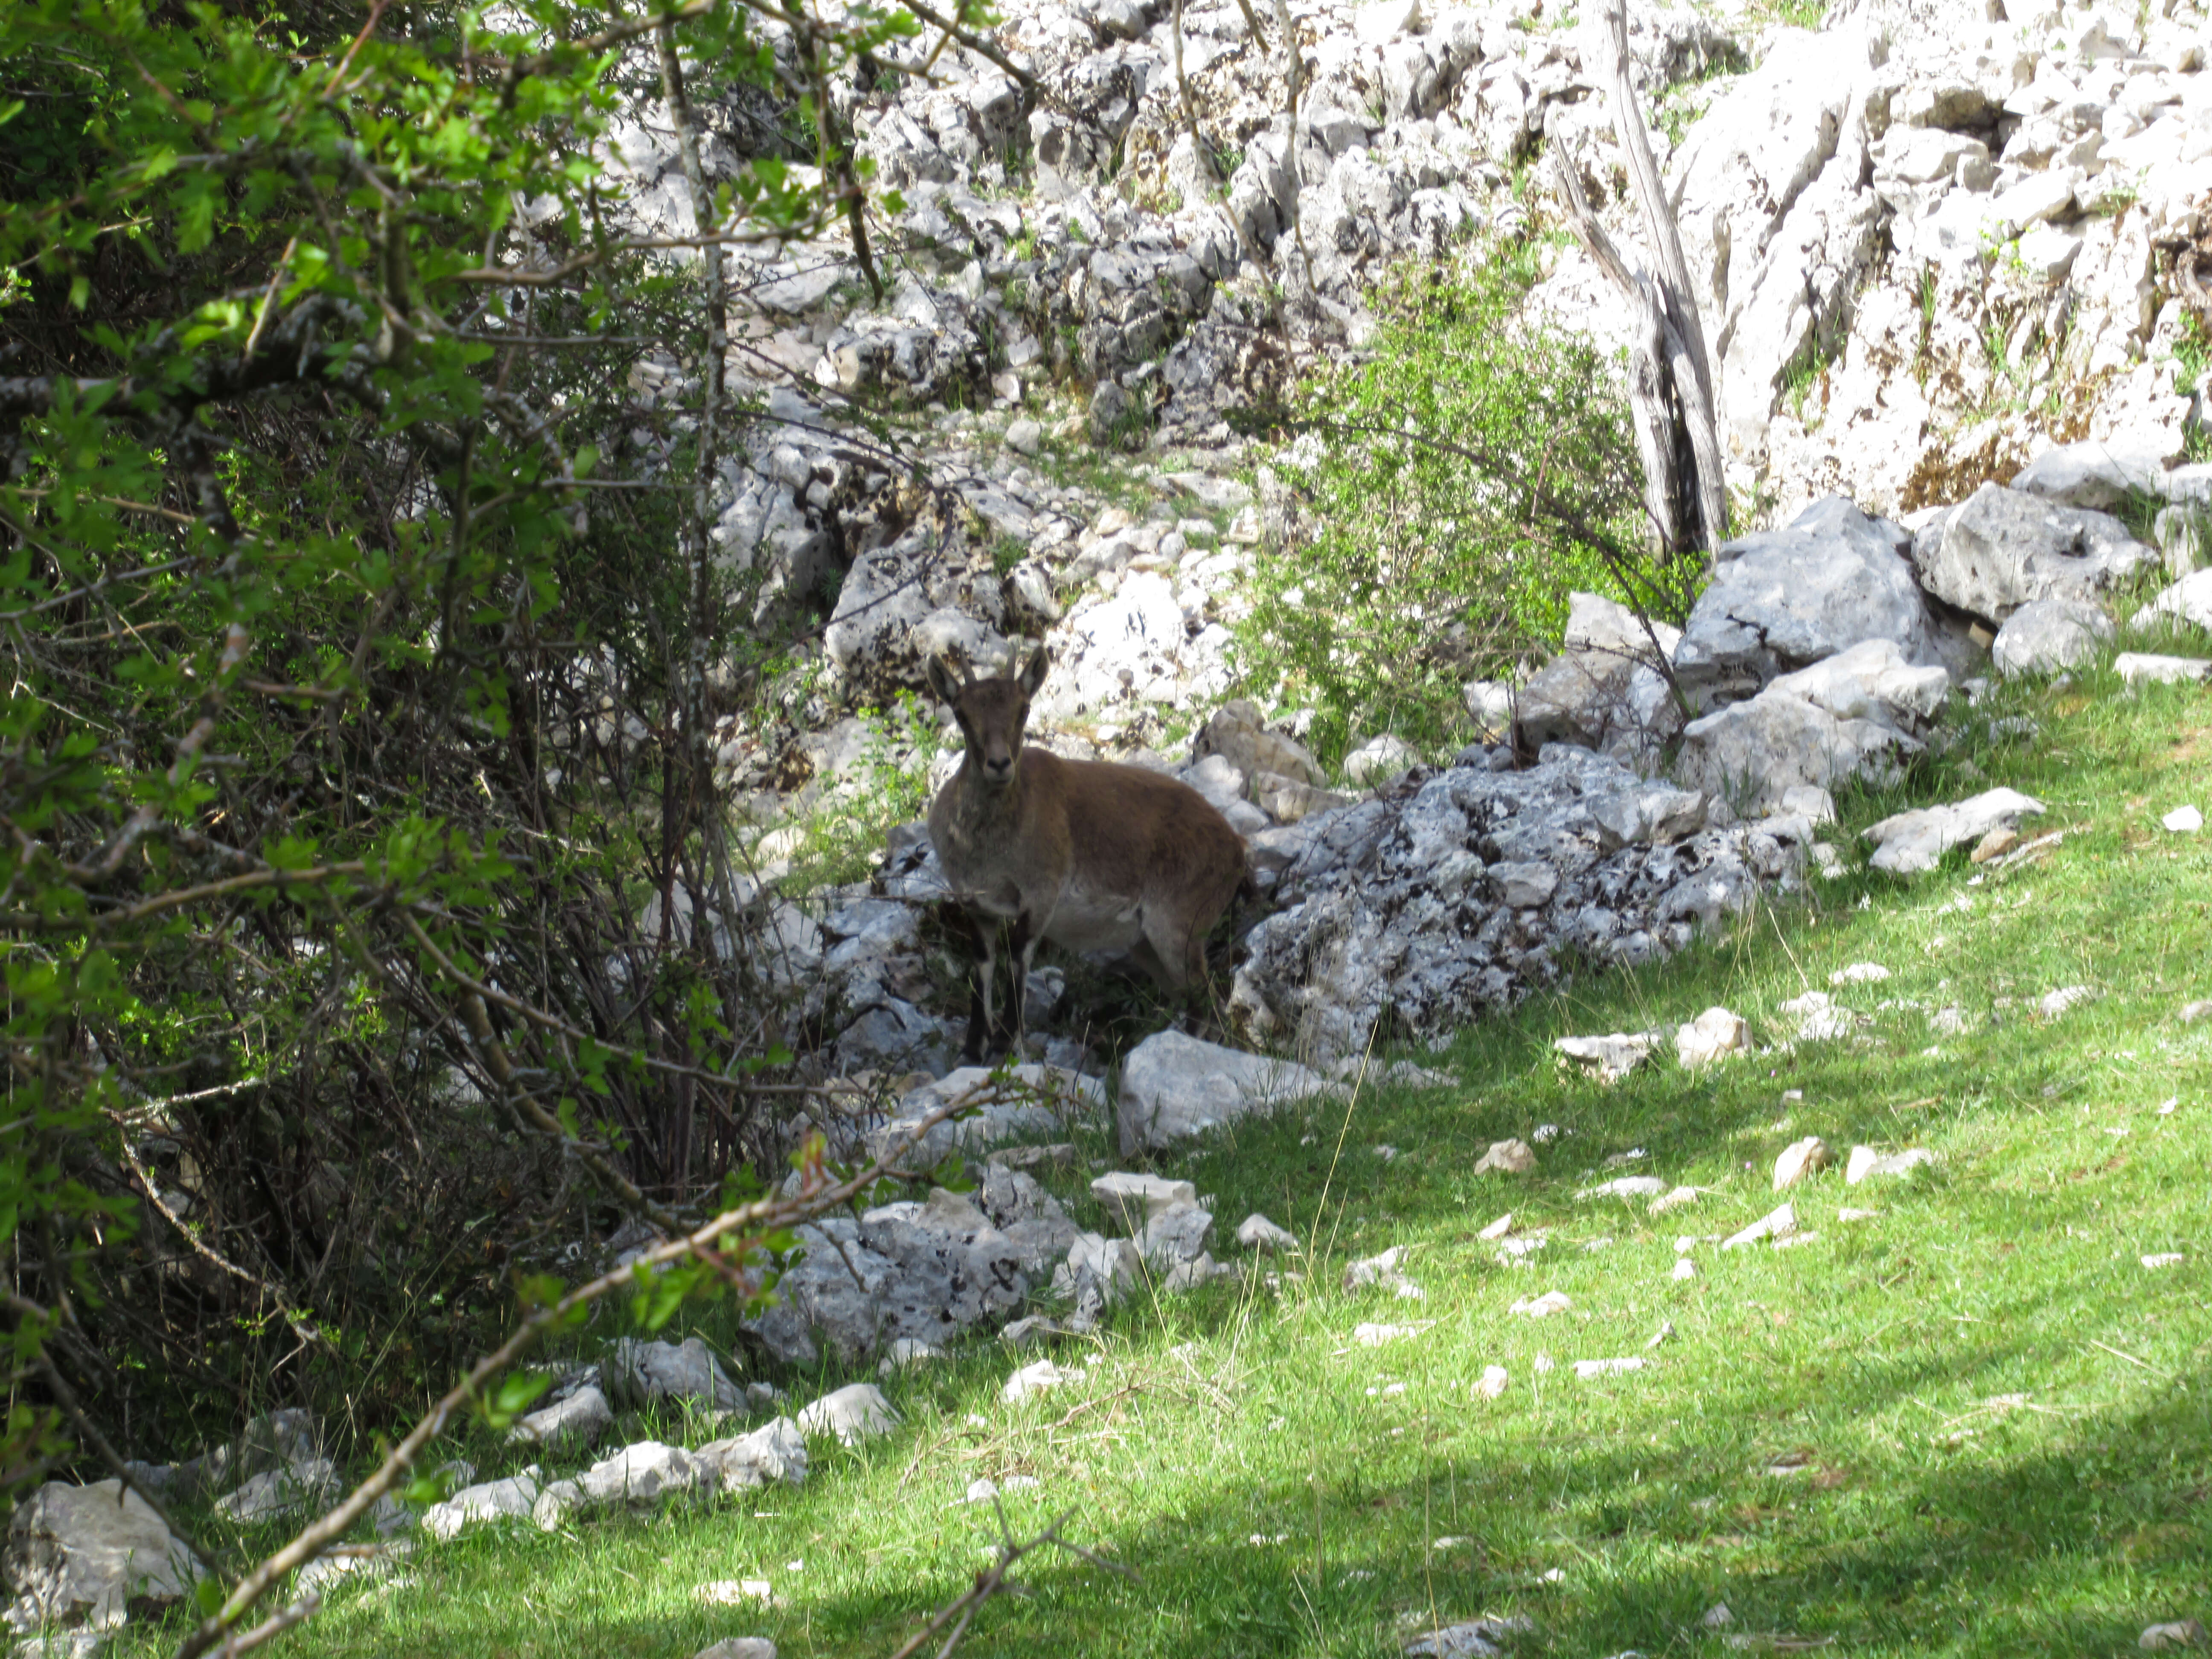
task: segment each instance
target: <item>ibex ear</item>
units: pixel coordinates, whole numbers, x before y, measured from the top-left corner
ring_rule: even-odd
[[[960,698],[962,686],[954,680],[943,658],[933,653],[925,660],[925,679],[931,691],[942,701],[957,705]]]
[[[1041,643],[1020,672],[1018,683],[1024,696],[1033,698],[1044,682],[1050,665],[1050,658],[1048,649]]]

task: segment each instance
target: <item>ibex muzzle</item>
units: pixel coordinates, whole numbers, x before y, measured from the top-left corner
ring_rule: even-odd
[[[1003,1054],[1022,1039],[1027,975],[1038,943],[1047,939],[1076,951],[1127,951],[1171,994],[1204,978],[1206,935],[1248,877],[1244,843],[1219,812],[1187,785],[1144,769],[1108,763],[1070,761],[1023,744],[1030,704],[1050,665],[1041,647],[1016,673],[978,680],[963,668],[957,679],[940,659],[927,663],[928,685],[953,708],[968,748],[962,766],[935,797],[928,819],[933,841],[975,952],[976,970],[963,1061],[971,1064]],[[1000,921],[1012,921],[1010,1018],[1003,1027],[994,1018],[995,935]]]

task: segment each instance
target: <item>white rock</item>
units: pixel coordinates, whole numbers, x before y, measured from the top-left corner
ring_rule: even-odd
[[[2075,1007],[2093,999],[2094,994],[2089,987],[2076,985],[2055,989],[2046,994],[2038,1002],[2038,1013],[2042,1019],[2048,1021],[2058,1018]]]
[[[1517,1299],[1510,1306],[1509,1312],[1540,1319],[1571,1310],[1573,1304],[1566,1294],[1553,1290],[1538,1297]]]
[[[1829,1148],[1819,1136],[1811,1136],[1793,1143],[1778,1156],[1772,1173],[1772,1190],[1780,1191],[1799,1184],[1830,1162]]]
[[[18,1505],[10,1519],[1,1565],[17,1599],[6,1610],[7,1622],[21,1633],[49,1625],[71,1631],[108,1632],[122,1626],[131,1607],[165,1607],[183,1600],[201,1572],[186,1547],[138,1493],[112,1479],[82,1486],[48,1481]]]
[[[1410,744],[1395,736],[1385,734],[1363,744],[1346,757],[1343,769],[1346,780],[1357,788],[1381,782],[1419,763],[1419,756]]]
[[[1503,862],[1491,866],[1488,874],[1498,890],[1501,903],[1516,910],[1540,908],[1549,901],[1559,886],[1559,872],[1553,865],[1542,861]]]
[[[1671,1276],[1674,1279],[1684,1281],[1695,1279],[1698,1275],[1698,1271],[1693,1260],[1687,1256],[1679,1256],[1675,1261],[1671,1270]]]
[[[754,1637],[740,1637],[726,1638],[699,1652],[694,1659],[777,1659],[777,1650],[775,1644],[767,1638]]]
[[[1741,1017],[1720,1006],[1708,1009],[1677,1030],[1674,1038],[1679,1063],[1686,1069],[1699,1070],[1732,1054],[1741,1052],[1749,1047],[1748,1025]]]
[[[1304,1066],[1206,1042],[1167,1030],[1147,1038],[1128,1054],[1123,1066],[1118,1113],[1120,1143],[1125,1155],[1145,1147],[1165,1146],[1251,1115],[1314,1096],[1340,1094],[1342,1087]]]
[[[441,1540],[450,1540],[468,1526],[501,1520],[529,1519],[541,1488],[541,1472],[534,1464],[516,1476],[469,1486],[422,1512],[422,1528]]]
[[[1094,1290],[1103,1306],[1115,1303],[1142,1282],[1142,1258],[1135,1243],[1127,1239],[1110,1240],[1099,1234],[1086,1233],[1077,1236],[1062,1263],[1055,1269],[1052,1282],[1055,1294],[1080,1304],[1087,1290]]]
[[[1893,975],[1885,965],[1873,963],[1856,963],[1832,972],[1829,977],[1829,985],[1838,988],[1865,983],[1884,982]]]
[[[889,1377],[917,1365],[942,1358],[943,1350],[927,1342],[908,1338],[897,1338],[890,1344],[878,1366],[878,1375]]]
[[[575,1481],[587,1500],[597,1504],[649,1508],[672,1496],[700,1493],[714,1488],[718,1471],[705,1459],[684,1448],[647,1440],[630,1445],[592,1466]]]
[[[2115,669],[2126,684],[2200,683],[2212,678],[2212,660],[2160,654],[2128,652],[2119,653],[2114,659]]]
[[[1000,1390],[1002,1401],[1012,1406],[1035,1395],[1081,1378],[1080,1370],[1064,1370],[1047,1358],[1013,1372]]]
[[[742,1395],[702,1339],[692,1336],[680,1344],[624,1338],[616,1340],[602,1364],[603,1376],[617,1397],[633,1395],[646,1401],[665,1399],[691,1402],[707,1410],[732,1410],[741,1404]]]
[[[1759,1219],[1723,1241],[1721,1247],[1724,1251],[1769,1240],[1779,1242],[1796,1233],[1797,1229],[1793,1206],[1785,1203]]]
[[[1826,992],[1813,991],[1781,1004],[1778,1012],[1795,1021],[1796,1040],[1805,1042],[1834,1041],[1851,1034],[1856,1029],[1856,1018],[1847,1011],[1837,1007]]]
[[[1647,1176],[1633,1176],[1615,1178],[1598,1185],[1578,1190],[1575,1195],[1579,1200],[1606,1198],[1628,1199],[1657,1197],[1668,1190],[1669,1183],[1662,1178]]]
[[[2191,572],[2160,592],[2150,603],[2138,611],[2133,619],[2135,628],[2147,629],[2163,621],[2178,621],[2212,632],[2212,568]]]
[[[1352,1339],[1356,1345],[1364,1346],[1379,1346],[1405,1338],[1419,1334],[1419,1328],[1374,1322],[1361,1322],[1355,1326]]]
[[[834,1434],[841,1443],[849,1448],[891,1433],[903,1420],[875,1384],[853,1383],[822,1397],[799,1412],[796,1425],[806,1435]]]
[[[1042,424],[1033,418],[1023,417],[1010,422],[1006,429],[1006,441],[1009,447],[1024,455],[1035,455],[1042,447],[1044,434]]]
[[[242,1522],[270,1518],[322,1504],[337,1494],[340,1484],[334,1467],[328,1459],[318,1458],[258,1474],[231,1492],[218,1498],[213,1505],[216,1513],[227,1519]]]
[[[1495,1171],[1511,1174],[1528,1173],[1536,1166],[1534,1154],[1527,1143],[1517,1139],[1492,1142],[1470,1172],[1476,1176]]]
[[[2166,1252],[2142,1255],[2141,1259],[2142,1267],[2148,1269],[2160,1269],[2180,1264],[2185,1258],[2184,1254],[2179,1252]]]
[[[1925,1147],[1917,1147],[1887,1155],[1881,1154],[1869,1146],[1859,1145],[1853,1146],[1845,1171],[1846,1185],[1856,1186],[1871,1178],[1909,1176],[1914,1169],[1936,1162],[1936,1153]]]
[[[2011,613],[1998,631],[1991,647],[1992,661],[2001,675],[2048,674],[2076,666],[2092,658],[2100,643],[2112,636],[2112,624],[2101,608],[2091,601],[2064,597],[2051,597],[2032,601]]]
[[[1300,1249],[1297,1237],[1258,1212],[1254,1212],[1238,1225],[1236,1236],[1237,1243],[1243,1247],[1265,1253],[1296,1254]]]
[[[1532,1623],[1518,1615],[1508,1618],[1477,1620],[1431,1629],[1409,1641],[1402,1650],[1411,1659],[1492,1659],[1505,1650],[1501,1644],[1534,1632]]]
[[[1626,1357],[1577,1360],[1572,1363],[1577,1376],[1587,1380],[1613,1375],[1639,1371],[1648,1367],[1650,1362],[1641,1355]]]
[[[1863,641],[1806,668],[1775,678],[1771,689],[1803,699],[1841,720],[1868,720],[1903,730],[1914,730],[1936,718],[1948,698],[1951,683],[1948,671],[1936,664],[1917,665],[1909,661],[1893,640],[1880,638]]]
[[[808,1473],[809,1462],[804,1434],[790,1418],[780,1416],[761,1428],[744,1435],[717,1440],[700,1448],[695,1455],[714,1473],[724,1492],[747,1490],[777,1482],[792,1485],[804,1484]]]
[[[1480,1398],[1492,1401],[1499,1397],[1510,1388],[1510,1374],[1504,1366],[1493,1364],[1486,1366],[1480,1376],[1473,1386],[1473,1392]]]
[[[1206,1238],[1213,1220],[1211,1212],[1194,1203],[1176,1204],[1152,1216],[1146,1223],[1137,1243],[1140,1256],[1156,1273],[1169,1273],[1180,1265],[1194,1261],[1206,1253]]]
[[[589,1448],[613,1424],[614,1415],[601,1389],[588,1384],[563,1400],[519,1419],[509,1431],[509,1440],[526,1443],[546,1443],[559,1441],[573,1442],[578,1448]]]
[[[1648,1207],[1648,1212],[1655,1216],[1662,1215],[1695,1203],[1700,1195],[1698,1188],[1686,1185],[1678,1185],[1656,1198]]]
[[[1194,1204],[1198,1195],[1194,1183],[1146,1174],[1115,1171],[1097,1177],[1090,1183],[1091,1194],[1121,1228],[1133,1236],[1142,1230],[1146,1222],[1176,1205]]]
[[[1656,1031],[1635,1034],[1615,1033],[1602,1036],[1555,1038],[1553,1047],[1562,1061],[1604,1083],[1613,1083],[1647,1062],[1663,1036]]]
[[[2205,1644],[2206,1637],[2203,1625],[2195,1618],[2183,1620],[2150,1625],[2144,1629],[2139,1638],[2139,1649],[2148,1651],[2158,1651],[2173,1649],[2200,1647]]]
[[[2162,827],[2171,834],[2195,834],[2202,830],[2203,823],[2202,812],[2195,805],[2185,805],[2166,813],[2161,818]]]
[[[1405,1276],[1401,1266],[1409,1250],[1404,1246],[1395,1246],[1370,1257],[1356,1260],[1347,1265],[1342,1277],[1342,1287],[1348,1294],[1373,1287],[1389,1290],[1404,1299],[1420,1299],[1420,1288]]]
[[[1876,868],[1894,873],[1908,873],[1934,869],[1949,848],[1978,840],[1997,827],[2015,828],[2021,817],[2043,814],[2045,805],[2013,789],[1999,787],[1960,802],[1903,812],[1881,820],[1863,833],[1878,846],[1869,862]]]
[[[1486,1241],[1501,1240],[1514,1231],[1515,1217],[1510,1211],[1480,1230],[1477,1237]]]

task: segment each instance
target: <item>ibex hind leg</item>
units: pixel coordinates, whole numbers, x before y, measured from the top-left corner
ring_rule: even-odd
[[[994,1036],[991,1054],[994,1061],[1012,1053],[1019,1060],[1024,1036],[1028,976],[1041,938],[1033,927],[1031,915],[1025,910],[1016,919],[1009,945],[1009,1017],[1007,1024]]]
[[[956,932],[963,933],[969,947],[972,969],[969,1018],[961,1054],[962,1065],[981,1065],[994,1035],[992,1007],[994,982],[994,927],[988,921],[964,909],[957,912]]]

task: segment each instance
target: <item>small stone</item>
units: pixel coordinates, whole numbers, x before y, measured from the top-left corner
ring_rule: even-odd
[[[2145,1628],[2139,1638],[2139,1648],[2148,1652],[2201,1646],[2205,1643],[2205,1628],[2198,1620],[2191,1619],[2179,1621],[2154,1624]]]
[[[2180,1264],[2185,1258],[2182,1252],[2166,1252],[2143,1255],[2141,1259],[2142,1267],[2148,1269],[2160,1269]]]
[[[1856,1186],[1875,1176],[1904,1176],[1921,1165],[1936,1162],[1935,1152],[1926,1148],[1912,1148],[1885,1157],[1869,1146],[1854,1146],[1846,1168],[1846,1185]]]
[[[1497,885],[1501,901],[1507,908],[1518,910],[1539,908],[1548,902],[1559,886],[1558,871],[1547,862],[1506,862],[1491,866],[1488,875]]]
[[[891,1433],[903,1420],[874,1384],[854,1383],[818,1399],[796,1414],[799,1429],[810,1435],[831,1434],[848,1448]]]
[[[2008,826],[1999,826],[1986,834],[1970,853],[1970,861],[1976,865],[1984,864],[2010,851],[2020,843],[2021,838],[2017,830]]]
[[[1593,1187],[1578,1190],[1575,1195],[1578,1200],[1607,1198],[1631,1199],[1641,1197],[1654,1198],[1666,1194],[1669,1184],[1662,1178],[1647,1175],[1620,1177]]]
[[[1149,1221],[1177,1204],[1195,1204],[1198,1196],[1194,1183],[1145,1174],[1115,1171],[1092,1180],[1090,1189],[1094,1199],[1126,1232],[1133,1236],[1140,1231]]]
[[[1835,1219],[1840,1224],[1851,1224],[1875,1218],[1880,1212],[1874,1210],[1845,1206],[1838,1208]]]
[[[1044,433],[1042,423],[1033,418],[1024,417],[1012,422],[1006,429],[1006,439],[1007,446],[1024,456],[1035,455],[1042,446]]]
[[[1471,1172],[1478,1176],[1495,1171],[1513,1174],[1528,1173],[1536,1166],[1534,1151],[1527,1143],[1516,1138],[1492,1143]]]
[[[710,1606],[727,1606],[773,1603],[775,1600],[771,1582],[763,1579],[714,1581],[700,1585],[695,1592],[700,1601]]]
[[[1648,1032],[1638,1034],[1615,1033],[1601,1036],[1555,1038],[1553,1047],[1564,1063],[1605,1084],[1613,1084],[1649,1061],[1659,1039],[1659,1034]]]
[[[1261,1213],[1253,1212],[1239,1224],[1235,1236],[1239,1245],[1263,1253],[1297,1254],[1299,1249],[1298,1241],[1294,1234],[1273,1223]]]
[[[2212,1018],[2212,1000],[2200,1000],[2185,1005],[2179,1012],[2179,1018],[2183,1024],[2194,1024]]]
[[[1508,1212],[1480,1231],[1477,1237],[1483,1241],[1494,1241],[1504,1238],[1513,1231],[1514,1224],[1513,1212]]]
[[[1679,1062],[1685,1069],[1698,1070],[1749,1047],[1748,1026],[1741,1018],[1723,1007],[1714,1006],[1678,1029],[1674,1037]]]
[[[2212,679],[2212,660],[2153,653],[2120,653],[2113,663],[2126,684],[2195,683]]]
[[[1686,1185],[1674,1187],[1654,1199],[1648,1207],[1649,1212],[1654,1215],[1662,1215],[1695,1203],[1699,1196],[1698,1189]]]
[[[942,1350],[927,1342],[910,1338],[897,1338],[890,1343],[878,1367],[879,1376],[890,1377],[913,1367],[942,1357]]]
[[[520,1443],[573,1442],[576,1447],[591,1447],[614,1422],[614,1415],[604,1394],[599,1387],[586,1385],[565,1400],[519,1419],[509,1431],[509,1439]]]
[[[1694,1261],[1690,1256],[1677,1256],[1671,1272],[1671,1277],[1677,1281],[1694,1280],[1698,1275],[1698,1271]]]
[[[1715,1604],[1700,1619],[1700,1627],[1709,1630],[1724,1629],[1734,1623],[1734,1615],[1727,1605],[1723,1602]]]
[[[774,1643],[767,1638],[754,1637],[741,1637],[724,1639],[699,1652],[694,1659],[777,1659],[777,1650]]]
[[[1837,1007],[1826,992],[1811,991],[1781,1005],[1778,1012],[1795,1021],[1796,1040],[1803,1042],[1832,1042],[1850,1035],[1856,1028],[1856,1019],[1849,1011]]]
[[[1785,1203],[1764,1217],[1723,1241],[1721,1249],[1728,1250],[1769,1240],[1779,1241],[1796,1232],[1796,1223],[1793,1206]]]
[[[1371,1257],[1357,1260],[1346,1266],[1341,1284],[1347,1293],[1374,1288],[1389,1289],[1403,1299],[1422,1299],[1420,1288],[1403,1274],[1400,1265],[1407,1253],[1406,1246],[1395,1246]]]
[[[1567,1296],[1559,1291],[1553,1291],[1535,1298],[1522,1298],[1514,1302],[1508,1311],[1514,1314],[1540,1319],[1571,1310],[1573,1304]]]
[[[1829,977],[1830,986],[1838,988],[1859,984],[1885,981],[1891,977],[1890,970],[1881,964],[1872,963],[1860,963],[1852,964],[1832,973]]]
[[[1578,1378],[1590,1380],[1607,1376],[1639,1371],[1646,1368],[1650,1362],[1640,1355],[1618,1358],[1587,1359],[1573,1361],[1573,1368]]]
[[[2045,1021],[2056,1020],[2077,1006],[2092,999],[2094,993],[2088,987],[2076,985],[2058,988],[2045,994],[2038,1003],[2038,1013]]]
[[[1798,1184],[1830,1163],[1830,1152],[1825,1142],[1819,1136],[1810,1136],[1791,1144],[1778,1158],[1772,1173],[1772,1190],[1781,1191]]]
[[[1662,1321],[1652,1337],[1645,1344],[1646,1351],[1655,1348],[1673,1339],[1676,1334],[1675,1328],[1669,1321]]]
[[[2162,827],[2168,832],[2177,834],[2196,834],[2203,829],[2203,820],[2201,811],[2195,805],[2185,805],[2165,814],[2161,819]]]
[[[1510,1375],[1505,1367],[1494,1364],[1486,1366],[1480,1376],[1473,1386],[1473,1391],[1478,1397],[1486,1400],[1494,1400],[1501,1396],[1510,1386]]]
[[[1352,1342],[1360,1346],[1379,1346],[1401,1339],[1419,1334],[1416,1327],[1371,1322],[1362,1322],[1355,1326],[1352,1334]]]
[[[1001,1398],[1004,1404],[1015,1404],[1034,1395],[1080,1378],[1082,1372],[1064,1370],[1049,1359],[1036,1362],[1015,1372],[1002,1387]]]

